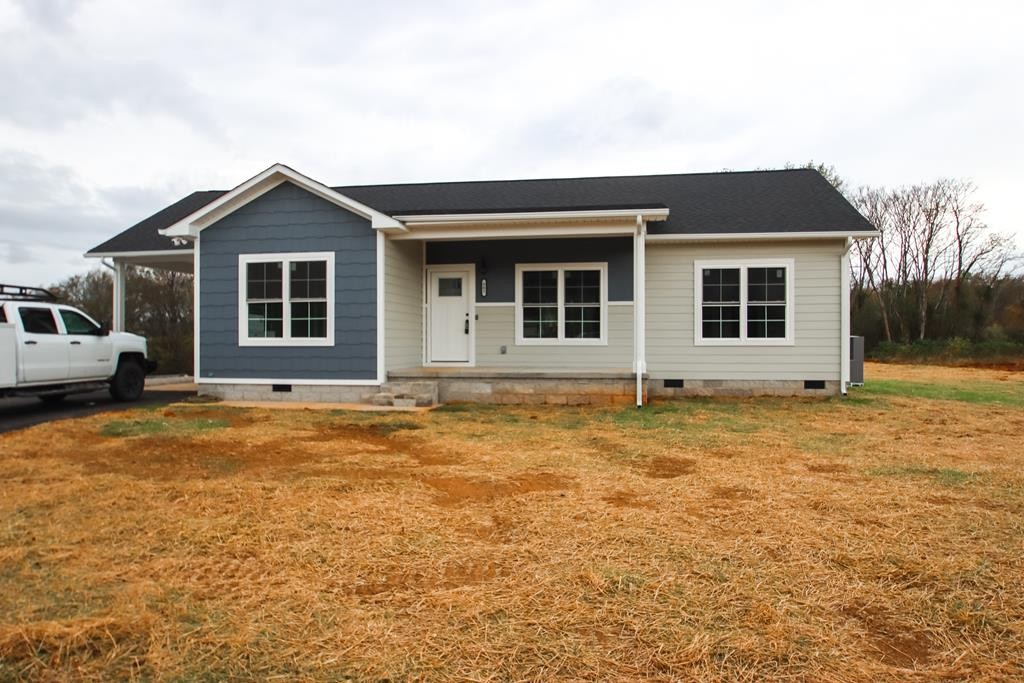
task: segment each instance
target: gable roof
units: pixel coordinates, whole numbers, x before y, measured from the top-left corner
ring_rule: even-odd
[[[343,186],[329,189],[389,216],[418,216],[441,214],[593,210],[669,207],[668,220],[649,224],[649,234],[699,235],[703,234],[832,233],[842,234],[874,232],[874,227],[818,172],[808,168],[791,170],[550,179]],[[225,195],[225,191],[194,192],[91,250],[88,254],[174,249],[169,238],[156,232],[180,221]]]

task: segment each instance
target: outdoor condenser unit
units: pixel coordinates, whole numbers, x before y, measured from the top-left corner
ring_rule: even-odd
[[[850,336],[850,385],[857,386],[863,386],[864,382],[864,336]]]

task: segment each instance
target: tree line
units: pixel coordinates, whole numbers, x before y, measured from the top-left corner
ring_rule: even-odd
[[[985,207],[977,198],[977,187],[969,180],[946,178],[899,187],[865,186],[851,188],[831,166],[810,162],[805,166],[820,171],[880,232],[876,239],[855,241],[851,254],[851,330],[864,336],[869,351],[883,346],[914,345],[922,348],[955,340],[954,349],[985,345],[992,351],[1024,352],[1024,262],[1011,236],[994,231],[985,221]]]

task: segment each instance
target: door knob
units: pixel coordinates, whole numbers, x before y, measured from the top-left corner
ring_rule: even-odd
[[[465,319],[464,333],[468,335],[469,333],[469,323],[468,316],[466,320]]]

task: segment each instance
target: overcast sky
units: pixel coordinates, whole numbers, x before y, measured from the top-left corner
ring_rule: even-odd
[[[0,0],[0,281],[44,285],[96,265],[80,254],[195,189],[227,189],[279,161],[329,185],[392,182],[741,170],[815,160],[832,164],[852,184],[899,185],[953,175],[976,181],[992,227],[1024,238],[1024,10],[1019,2],[749,2],[400,2],[206,1]]]

